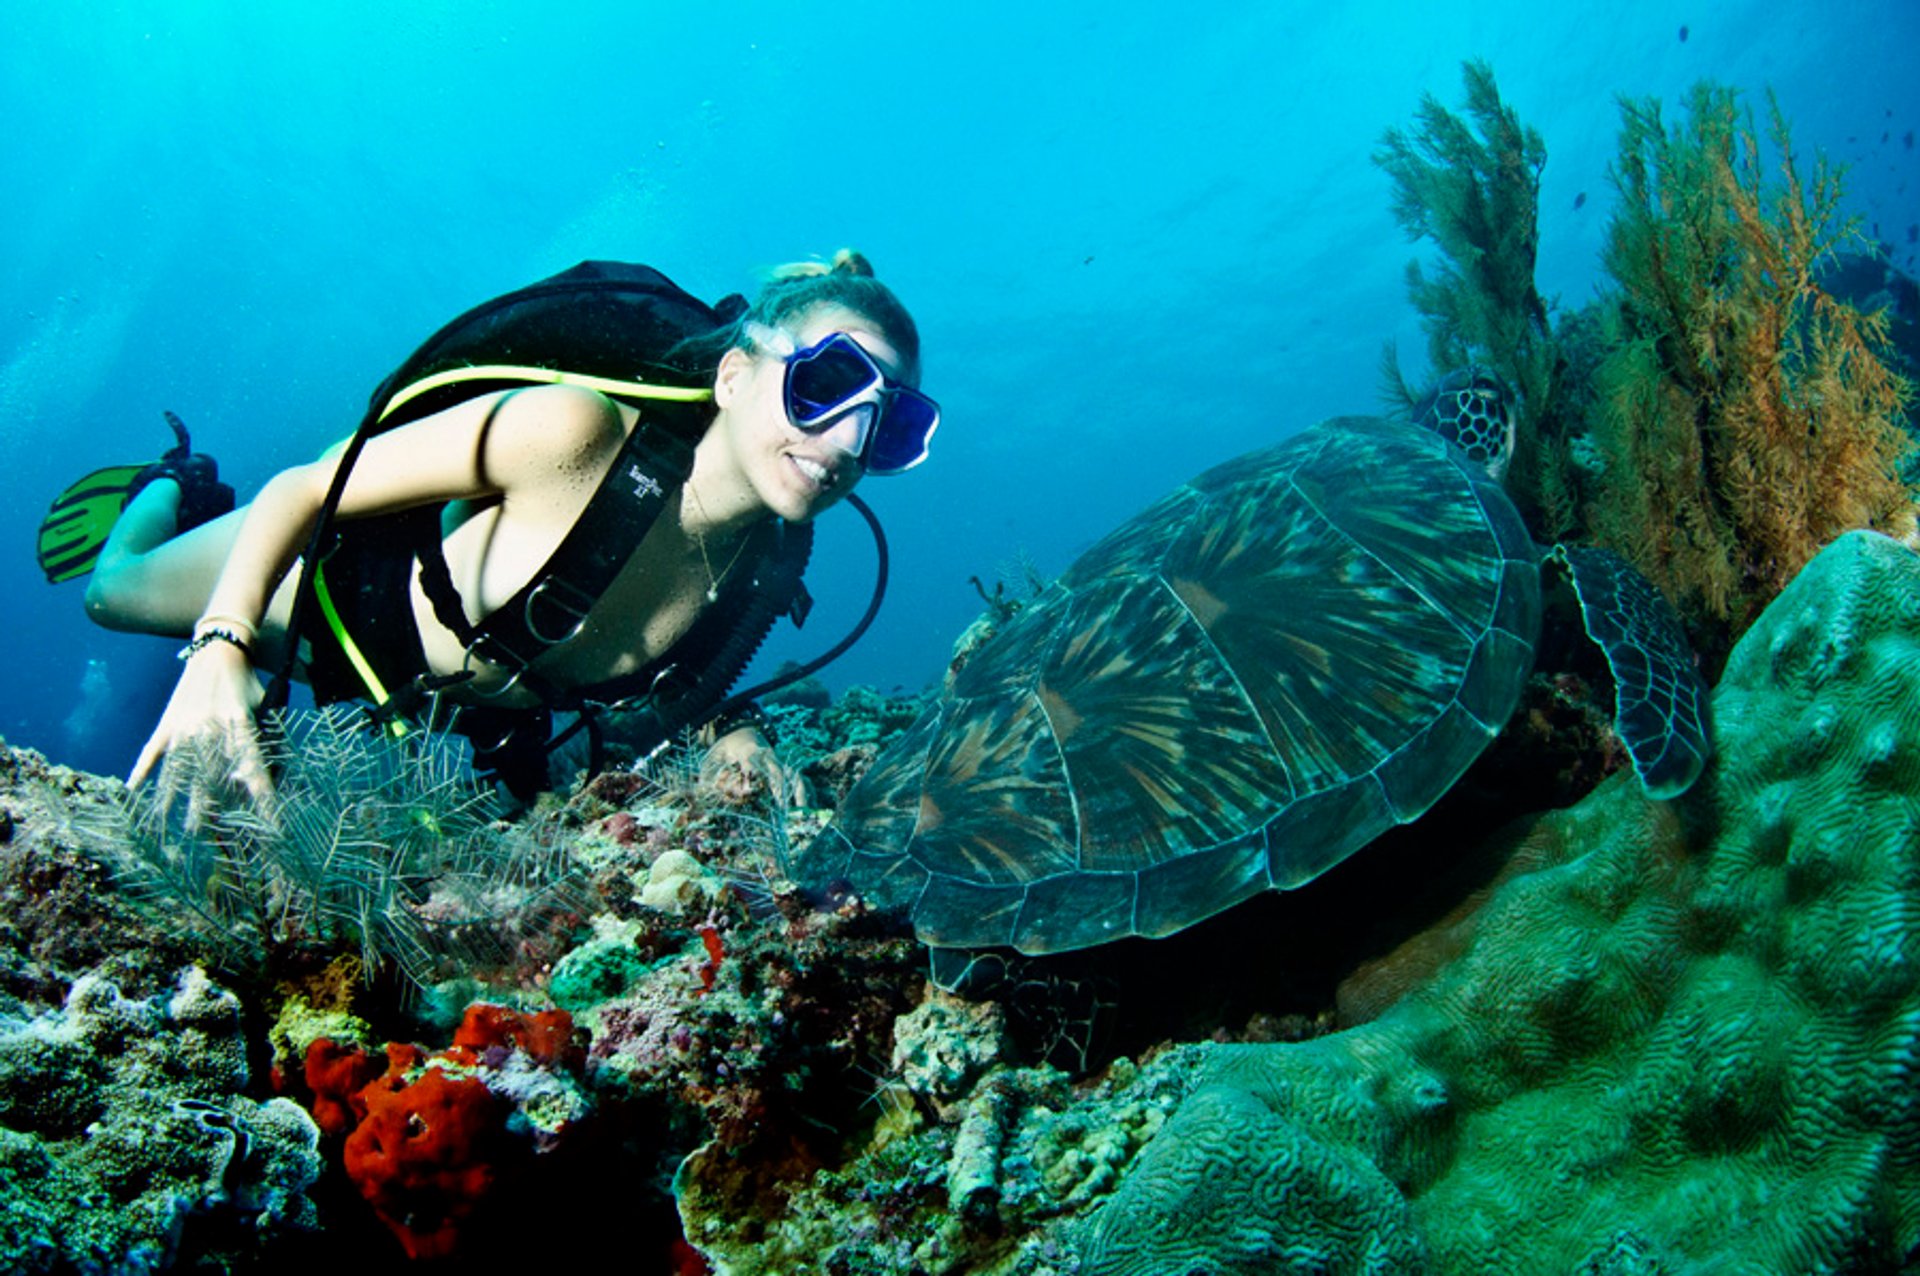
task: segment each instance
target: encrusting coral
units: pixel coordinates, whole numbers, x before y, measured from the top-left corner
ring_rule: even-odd
[[[1841,214],[1841,176],[1818,157],[1804,177],[1778,103],[1770,103],[1769,143],[1777,156],[1777,182],[1768,182],[1761,138],[1732,90],[1703,83],[1689,95],[1687,124],[1669,128],[1656,101],[1623,100],[1620,152],[1612,175],[1620,200],[1610,227],[1604,263],[1616,286],[1606,301],[1607,353],[1597,369],[1594,436],[1606,469],[1588,513],[1594,535],[1624,552],[1689,614],[1695,637],[1715,656],[1822,546],[1850,528],[1912,533],[1914,496],[1898,475],[1911,441],[1901,426],[1911,389],[1889,364],[1887,312],[1862,313],[1821,286],[1819,268],[1857,238],[1857,219]]]
[[[1478,917],[1465,956],[1375,1022],[1300,1045],[1209,1049],[1194,1088],[1084,1234],[1088,1273],[1327,1271],[1751,1272],[1893,1270],[1920,1250],[1920,682],[1920,557],[1885,537],[1854,532],[1816,558],[1744,636],[1716,696],[1722,761],[1684,802],[1654,804],[1619,777],[1577,807],[1542,818],[1528,840],[1542,867],[1509,880]]]
[[[88,973],[74,982],[62,1008],[23,1019],[0,1014],[0,1259],[0,1269],[23,1273],[80,1270],[142,1272],[164,1269],[186,1252],[198,1261],[231,1265],[315,1229],[319,1218],[306,1193],[321,1173],[317,1129],[305,1113],[286,1099],[255,1100],[244,1095],[249,1079],[240,1003],[197,968],[188,967],[169,995],[131,999],[105,977]]]

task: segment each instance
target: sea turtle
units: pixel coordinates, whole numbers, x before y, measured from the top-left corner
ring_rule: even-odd
[[[802,862],[806,877],[844,879],[878,904],[908,908],[919,937],[937,950],[1010,947],[1026,954],[1060,953],[1134,935],[1167,936],[1262,891],[1301,886],[1434,804],[1487,746],[1513,712],[1533,662],[1542,619],[1542,568],[1564,570],[1616,678],[1615,725],[1649,794],[1667,798],[1687,790],[1707,760],[1706,692],[1677,619],[1659,593],[1615,554],[1587,547],[1538,548],[1496,479],[1509,439],[1507,400],[1485,374],[1462,374],[1426,398],[1413,423],[1360,416],[1334,418],[1200,475],[1109,534],[968,658],[939,700],[858,782]]]

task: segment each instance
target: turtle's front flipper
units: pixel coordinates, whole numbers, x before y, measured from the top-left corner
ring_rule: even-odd
[[[1548,556],[1566,568],[1581,606],[1586,631],[1606,655],[1616,686],[1615,730],[1627,746],[1642,785],[1655,799],[1677,797],[1691,786],[1712,754],[1708,730],[1708,689],[1696,670],[1694,655],[1675,612],[1658,590],[1616,553],[1591,547],[1555,546]]]

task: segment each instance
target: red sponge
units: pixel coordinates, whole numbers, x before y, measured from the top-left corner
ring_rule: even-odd
[[[304,1064],[305,1081],[313,1095],[312,1116],[324,1134],[336,1137],[349,1133],[365,1114],[365,1107],[358,1102],[358,1092],[382,1073],[381,1061],[356,1047],[340,1045],[324,1037],[309,1043]]]
[[[349,1175],[414,1260],[449,1255],[457,1243],[460,1225],[478,1206],[495,1181],[494,1146],[504,1126],[499,1100],[475,1077],[454,1077],[432,1066],[410,1084],[404,1081],[399,1059],[394,1069],[358,1094],[367,1114],[344,1144],[344,1164]]]
[[[555,1009],[529,1015],[504,1006],[478,1002],[468,1006],[452,1044],[482,1054],[491,1047],[519,1048],[539,1064],[549,1067],[580,1067],[584,1061],[584,1052],[573,1044],[573,1023],[567,1011]]]

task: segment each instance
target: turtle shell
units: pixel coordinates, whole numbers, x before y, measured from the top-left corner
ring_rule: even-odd
[[[870,769],[807,855],[807,876],[845,879],[880,904],[907,908],[927,944],[1056,953],[1133,935],[1166,936],[1264,890],[1298,887],[1348,857],[1390,826],[1418,817],[1454,783],[1511,714],[1531,664],[1541,616],[1539,559],[1516,510],[1495,482],[1434,433],[1372,417],[1324,421],[1276,446],[1229,461],[1176,490],[1107,536],[973,655],[936,704]]]

